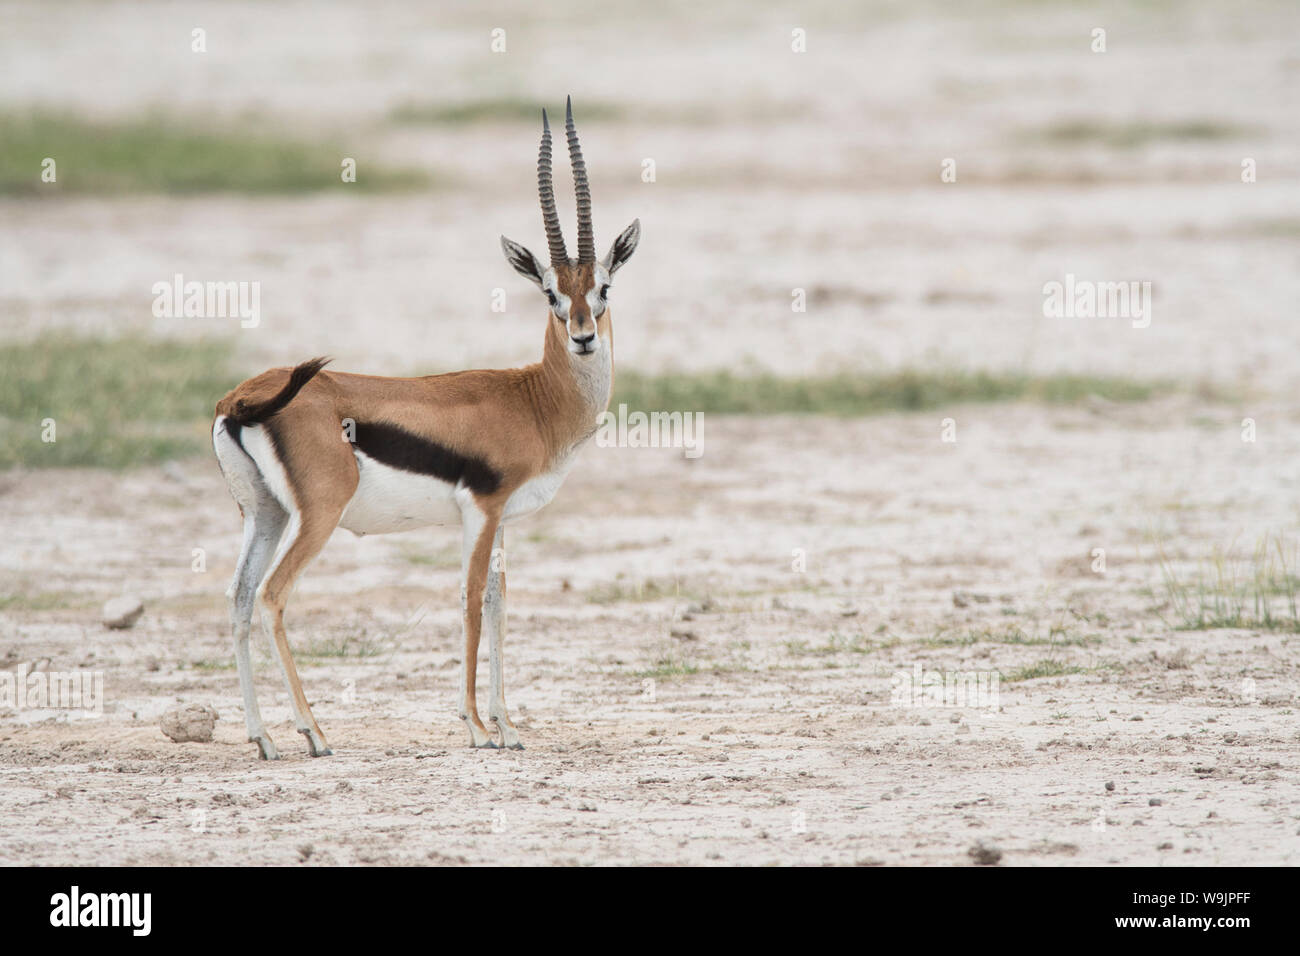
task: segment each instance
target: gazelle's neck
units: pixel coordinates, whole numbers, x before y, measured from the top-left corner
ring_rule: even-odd
[[[558,326],[553,317],[546,338],[540,372],[540,380],[548,415],[548,425],[558,448],[568,448],[591,435],[596,428],[598,416],[607,409],[611,397],[613,380],[612,327],[608,336],[598,336],[596,352],[586,355],[574,354],[567,346],[567,336],[556,332]]]

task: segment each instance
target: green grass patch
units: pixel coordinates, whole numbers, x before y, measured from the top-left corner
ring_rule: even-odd
[[[94,601],[74,592],[33,592],[21,594],[0,595],[0,611],[25,612],[35,612],[86,608],[93,606]]]
[[[228,658],[206,658],[194,660],[188,663],[191,669],[204,672],[218,672],[235,670],[237,666],[233,656]]]
[[[62,113],[37,112],[29,114],[0,113],[0,195],[42,195],[51,193],[114,194],[145,193],[192,194],[231,192],[256,194],[313,192],[327,189],[398,190],[427,186],[430,177],[422,170],[386,168],[357,155],[355,148],[307,142],[259,131],[202,129],[157,117],[120,121],[93,121]],[[341,163],[346,156],[358,159],[356,183],[343,183]],[[54,159],[57,178],[53,183],[42,182],[42,162],[47,158]]]
[[[1157,542],[1157,553],[1167,604],[1172,613],[1171,626],[1178,630],[1249,629],[1300,632],[1300,548],[1294,543],[1288,545],[1280,535],[1265,535],[1248,557],[1234,557],[1231,547],[1226,551],[1217,549],[1190,573],[1180,573]]]
[[[1250,130],[1239,125],[1207,120],[1196,120],[1165,122],[1143,121],[1117,122],[1079,119],[1061,121],[1044,127],[1026,131],[1025,138],[1063,145],[1097,144],[1116,149],[1134,148],[1161,141],[1180,142],[1214,142],[1238,138],[1250,134]]]
[[[210,423],[216,401],[239,380],[230,370],[231,343],[227,340],[180,341],[133,336],[100,339],[58,335],[0,347],[0,467],[100,466],[114,468],[153,463],[193,455],[208,448]],[[53,420],[53,442],[42,440],[49,433],[45,421]]]
[[[653,126],[686,126],[699,127],[741,123],[765,122],[809,116],[806,105],[788,101],[778,102],[752,101],[742,103],[681,105],[666,106],[583,99],[574,106],[578,125],[613,123],[634,123]],[[563,135],[563,111],[559,103],[545,103],[533,97],[506,95],[463,101],[418,100],[400,104],[389,113],[390,122],[401,125],[425,125],[451,127],[468,127],[480,124],[521,124],[540,129],[541,109],[546,107],[558,139],[559,162],[564,153]]]
[[[207,451],[214,403],[243,377],[231,366],[231,339],[172,340],[133,335],[111,338],[90,338],[59,334],[0,347],[0,467],[100,466],[116,468],[186,457]],[[1067,404],[1094,395],[1113,401],[1140,401],[1171,390],[1173,386],[1110,378],[903,370],[898,372],[787,378],[769,374],[741,375],[728,371],[650,376],[634,372],[617,374],[614,407],[623,402],[633,409],[668,409],[731,414],[825,414],[847,416],[938,408],[960,403],[1025,400]],[[699,599],[702,594],[669,579],[616,582],[592,590],[587,599],[598,604],[666,598]],[[403,555],[412,564],[439,563],[443,555],[413,551]],[[42,441],[45,420],[53,419],[55,442]]]
[[[482,123],[536,123],[540,126],[541,110],[544,104],[533,98],[507,97],[453,102],[413,102],[400,105],[390,113],[390,120],[400,124],[467,125]],[[574,112],[583,123],[616,120],[628,117],[628,112],[617,104],[601,101],[582,101]],[[561,138],[563,134],[563,111],[549,111],[554,127],[557,115]]]
[[[1240,227],[1240,231],[1247,235],[1275,238],[1300,238],[1300,218],[1276,218],[1249,222]]]
[[[1077,375],[1036,376],[1017,373],[905,370],[888,372],[846,373],[816,377],[785,377],[767,373],[741,375],[729,371],[653,374],[617,371],[612,409],[624,402],[630,409],[655,409],[734,414],[821,414],[857,416],[894,411],[930,410],[957,404],[1023,400],[1050,403],[1074,403],[1091,396],[1117,402],[1141,401],[1174,390],[1169,383],[1136,381],[1124,378]]]

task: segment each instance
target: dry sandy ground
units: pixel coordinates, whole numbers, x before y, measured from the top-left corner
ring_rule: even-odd
[[[299,746],[277,671],[264,648],[256,658],[263,709],[285,759],[259,764],[245,734],[220,595],[238,548],[238,518],[211,464],[126,475],[33,472],[9,477],[4,495],[7,588],[72,606],[0,612],[0,650],[15,664],[48,658],[50,670],[101,669],[107,677],[102,718],[9,712],[0,721],[0,860],[6,863],[838,863],[962,864],[981,840],[1015,864],[1295,864],[1300,856],[1296,708],[1300,700],[1300,647],[1284,632],[1172,630],[1154,556],[1157,541],[1180,563],[1184,542],[1228,542],[1291,522],[1300,467],[1300,422],[1266,408],[1273,438],[1253,447],[1239,442],[1234,411],[1171,400],[1140,408],[1044,410],[1029,406],[957,409],[958,443],[940,442],[938,414],[860,421],[709,421],[705,455],[693,462],[670,450],[591,449],[556,503],[512,535],[508,695],[528,748],[524,753],[470,751],[453,711],[459,651],[454,530],[360,539],[339,531],[291,602],[289,624],[310,696],[336,756],[311,760]],[[1060,676],[1002,682],[994,708],[906,707],[891,701],[891,677],[914,668],[1012,673],[1047,660],[1080,670]],[[213,705],[221,715],[214,744],[171,744],[158,730],[159,713],[179,701]],[[125,588],[143,593],[149,609],[133,631],[109,633],[98,625],[98,603]],[[1092,548],[1107,549],[1106,573],[1092,573]],[[193,548],[206,549],[206,572],[191,571]],[[806,550],[806,572],[791,570],[792,549]]]

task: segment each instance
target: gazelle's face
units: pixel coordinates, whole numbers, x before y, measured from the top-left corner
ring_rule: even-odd
[[[550,307],[551,321],[558,324],[565,337],[568,350],[575,355],[590,355],[608,345],[610,337],[610,323],[607,304],[610,291],[610,276],[600,262],[548,268],[543,276],[542,289]]]
[[[602,261],[596,258],[591,212],[591,198],[586,169],[576,131],[571,100],[566,105],[565,132],[573,174],[578,217],[578,254],[576,260],[568,255],[555,204],[552,177],[551,134],[546,111],[542,110],[543,130],[538,156],[538,190],[551,265],[547,267],[527,248],[502,235],[502,249],[511,267],[537,285],[548,301],[548,350],[551,336],[561,337],[567,351],[579,362],[610,348],[610,320],[607,302],[613,275],[631,257],[639,241],[639,219],[621,232]]]
[[[575,356],[591,356],[610,347],[611,327],[608,304],[614,274],[631,256],[638,244],[640,227],[637,219],[619,235],[603,260],[584,262],[570,260],[546,266],[527,248],[502,236],[502,246],[507,259],[515,270],[535,283],[545,296],[549,307],[548,320],[554,333],[561,335],[569,352]]]

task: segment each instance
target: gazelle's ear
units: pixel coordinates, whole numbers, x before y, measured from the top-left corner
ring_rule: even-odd
[[[602,264],[611,276],[629,259],[637,247],[640,236],[640,226],[638,217],[616,238]]]
[[[503,235],[500,240],[504,254],[511,266],[520,274],[534,282],[541,289],[546,268],[534,254],[524,246],[509,239]]]

